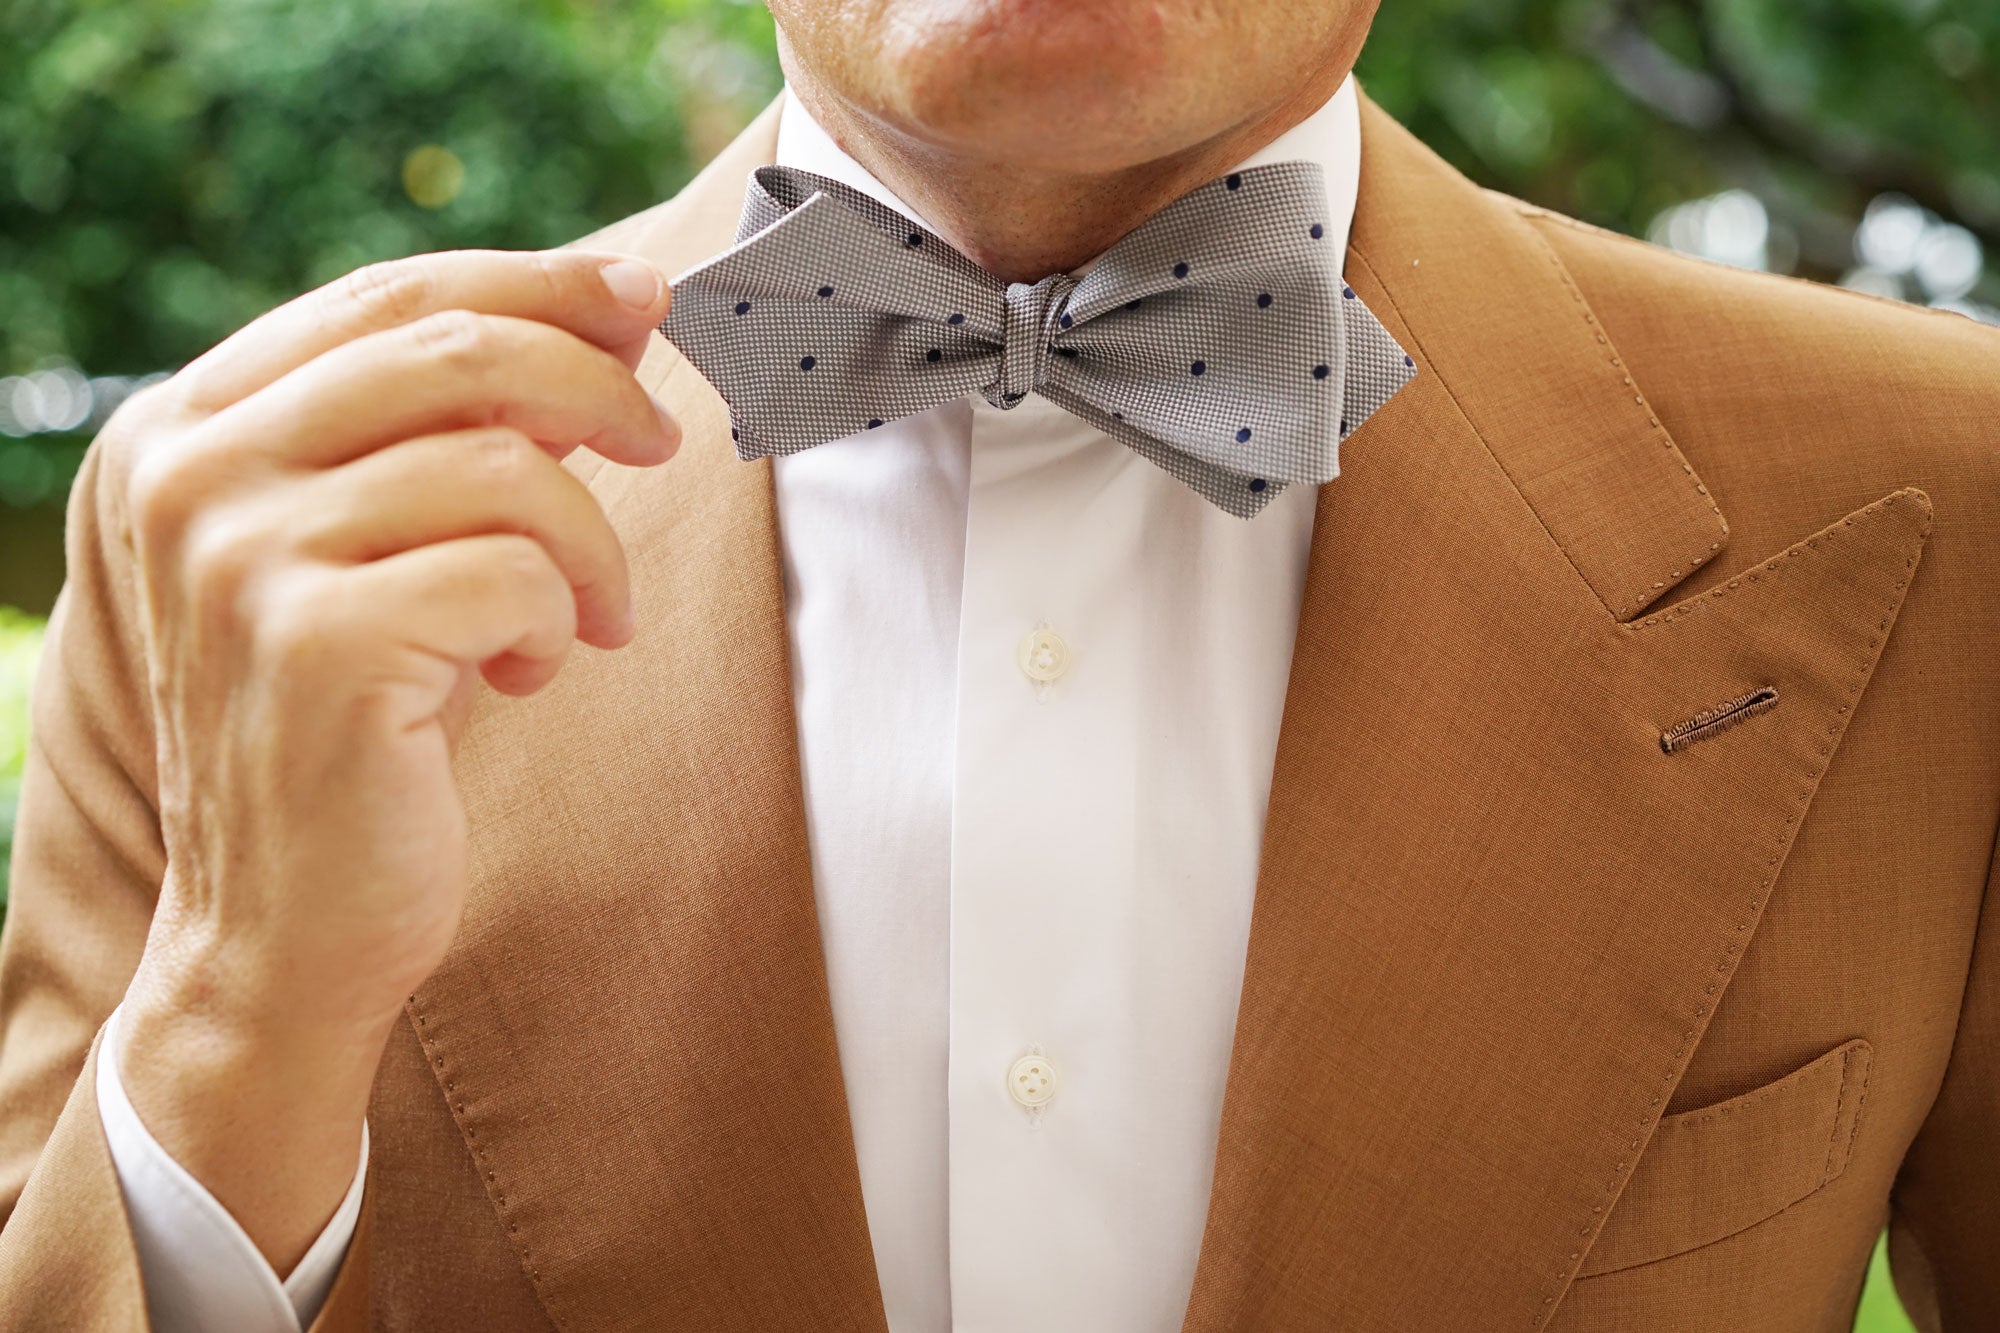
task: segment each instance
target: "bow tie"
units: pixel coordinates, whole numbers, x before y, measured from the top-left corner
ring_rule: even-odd
[[[1327,194],[1318,165],[1290,161],[1242,170],[1185,194],[1111,247],[1080,278],[1058,273],[1033,284],[1003,282],[914,220],[839,181],[774,165],[753,172],[733,248],[679,276],[663,331],[729,404],[737,455],[745,459],[792,453],[977,393],[1004,410],[1035,392],[1128,446],[1231,514],[1249,518],[1291,483],[1325,482],[1337,476],[1339,442],[1415,375],[1415,364],[1341,278],[1342,259],[1326,232]]]

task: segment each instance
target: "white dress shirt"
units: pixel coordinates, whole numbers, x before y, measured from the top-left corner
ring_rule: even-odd
[[[1185,1313],[1205,1220],[1272,772],[1318,487],[1295,484],[1251,521],[1227,515],[1127,448],[1033,394],[1006,412],[974,396],[773,462],[808,835],[836,1033],[878,1274],[892,1331],[1167,1333]],[[361,1178],[298,1273],[281,1285],[233,1220],[145,1132],[103,1059],[98,1099],[136,1235],[157,1329],[293,1333],[313,1315],[352,1232]],[[1238,165],[1306,159],[1326,170],[1331,241],[1343,254],[1360,171],[1358,105],[1351,79],[1317,112]],[[775,160],[836,178],[918,217],[834,142],[787,91]]]

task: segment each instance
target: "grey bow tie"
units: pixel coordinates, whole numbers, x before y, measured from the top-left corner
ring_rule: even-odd
[[[1342,260],[1324,231],[1328,197],[1318,165],[1288,162],[1247,169],[1194,189],[1125,236],[1078,278],[1056,273],[1034,284],[1001,282],[922,225],[841,182],[792,168],[768,166],[753,172],[734,247],[675,279],[673,304],[660,329],[712,383],[730,407],[736,451],[744,459],[799,451],[976,393],[1004,410],[1034,391],[1133,449],[1231,514],[1249,518],[1292,482],[1326,482],[1338,474],[1338,443],[1416,374],[1414,363],[1340,278]]]

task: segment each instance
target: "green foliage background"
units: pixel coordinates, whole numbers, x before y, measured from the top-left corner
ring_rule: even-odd
[[[0,613],[0,900],[39,624],[60,586],[62,502],[86,440],[134,378],[172,370],[266,307],[370,260],[457,246],[537,247],[559,243],[668,196],[779,87],[769,17],[758,5],[722,0],[10,0],[0,25],[0,377],[61,373],[90,392],[74,429],[25,429],[19,378],[0,378],[0,601],[25,610]],[[1965,302],[2000,305],[2000,0],[1385,0],[1359,70],[1369,94],[1475,179],[1607,226],[1643,234],[1666,209],[1731,188],[1750,192],[1769,219],[1768,265],[1826,281],[1853,277],[1856,225],[1873,199],[1892,193],[1983,243],[1988,266]],[[1907,1328],[1879,1279],[1863,1302],[1862,1329]],[[1909,278],[1876,275],[1877,288],[1922,297]]]

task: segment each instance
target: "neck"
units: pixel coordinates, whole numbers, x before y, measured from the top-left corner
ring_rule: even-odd
[[[1009,282],[1034,282],[1052,273],[1071,271],[1101,253],[1176,198],[1225,172],[1310,115],[1336,91],[1350,69],[1350,61],[1333,62],[1276,106],[1173,154],[1099,173],[1056,170],[975,155],[958,146],[932,142],[860,111],[816,80],[790,53],[781,36],[780,51],[788,82],[796,96],[838,145],[921,215],[924,222],[993,275]]]

